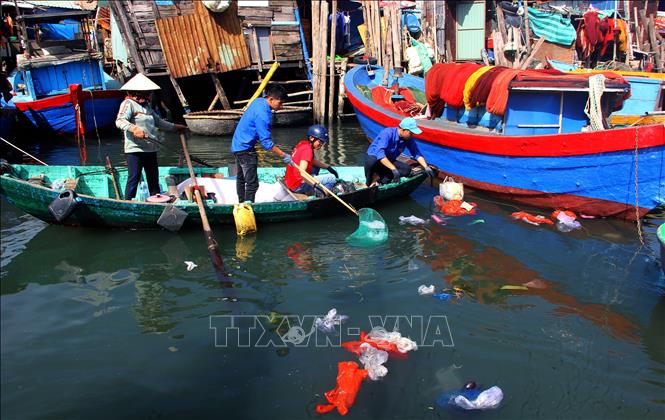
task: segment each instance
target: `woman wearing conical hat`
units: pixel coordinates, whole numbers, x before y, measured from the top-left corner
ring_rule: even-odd
[[[157,137],[157,128],[173,132],[177,131],[182,132],[188,128],[184,125],[171,123],[162,119],[153,109],[150,104],[153,92],[161,88],[144,75],[139,73],[122,86],[121,90],[127,91],[126,99],[121,104],[115,125],[124,132],[124,151],[127,157],[128,177],[125,192],[125,199],[130,200],[135,197],[141,177],[141,173],[144,169],[150,195],[158,194],[160,190],[158,175],[157,153],[159,146],[144,139]]]

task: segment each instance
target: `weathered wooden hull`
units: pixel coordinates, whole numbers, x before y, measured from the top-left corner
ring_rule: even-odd
[[[278,111],[274,112],[273,119],[273,125],[279,127],[286,127],[304,125],[310,124],[312,120],[312,108],[304,107],[285,107]]]
[[[157,221],[167,205],[97,197],[83,193],[78,194],[80,202],[70,216],[61,223],[57,223],[47,207],[58,196],[59,192],[47,187],[32,184],[11,174],[0,175],[0,192],[13,204],[24,211],[48,223],[73,226],[148,229],[159,229]],[[257,203],[252,206],[258,223],[267,223],[299,220],[348,212],[349,211],[332,197],[319,199],[266,203]],[[397,184],[390,184],[377,187],[362,189],[352,193],[341,195],[343,199],[357,208],[370,207],[383,202],[389,202],[408,195],[416,189],[426,177],[422,172]],[[234,224],[233,205],[209,204],[205,207],[210,224]],[[194,227],[200,226],[201,221],[196,203],[182,201],[175,206],[187,212],[187,217],[183,226]],[[103,171],[104,167],[82,167],[87,172]],[[196,167],[197,176],[215,171]],[[34,169],[40,167],[29,165],[15,165],[15,167]],[[173,168],[174,172],[182,173],[182,168]],[[38,173],[38,170],[31,170],[31,174]],[[167,168],[159,168],[164,172]],[[100,182],[96,182],[98,190]],[[58,169],[50,166],[51,170]]]

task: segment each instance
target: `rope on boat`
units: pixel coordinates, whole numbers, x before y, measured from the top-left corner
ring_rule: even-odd
[[[27,152],[21,149],[5,139],[1,137],[0,136],[0,140],[11,146],[33,159],[39,163],[45,166],[49,166],[48,164],[38,159],[34,156]]]
[[[601,98],[605,89],[605,76],[601,74],[589,77],[589,96],[584,111],[589,118],[590,123],[592,130],[596,131],[605,129],[603,121]]]
[[[635,128],[635,147],[634,151],[635,161],[635,210],[637,226],[638,237],[642,246],[646,245],[645,244],[642,230],[641,219],[639,213],[639,187],[638,180],[639,172],[638,174],[639,169],[638,152],[639,148],[638,139],[638,135],[639,129]]]

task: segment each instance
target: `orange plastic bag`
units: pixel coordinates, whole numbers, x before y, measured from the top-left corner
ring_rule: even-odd
[[[368,376],[368,372],[364,369],[360,369],[357,363],[350,361],[338,363],[337,387],[325,393],[324,395],[329,404],[318,404],[316,407],[316,413],[323,414],[329,412],[336,408],[341,416],[348,414],[348,409],[354,404],[356,396],[360,388],[362,381]]]
[[[516,219],[521,220],[527,223],[534,225],[539,225],[542,223],[552,225],[555,223],[546,217],[541,215],[533,215],[523,211],[515,212],[510,215]]]

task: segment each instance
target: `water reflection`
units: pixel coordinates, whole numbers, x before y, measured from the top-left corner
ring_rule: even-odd
[[[445,273],[443,279],[448,287],[462,289],[479,303],[509,306],[511,296],[523,294],[538,296],[556,306],[553,313],[560,316],[576,315],[591,322],[602,329],[607,329],[615,337],[637,342],[641,327],[624,316],[617,313],[608,305],[581,302],[575,297],[566,293],[561,285],[555,282],[542,279],[537,272],[527,267],[516,258],[509,255],[492,246],[485,246],[461,236],[450,233],[446,227],[433,225],[429,231],[424,232],[420,240],[424,248],[424,254],[420,258],[431,266],[434,271],[441,271]],[[501,287],[506,285],[523,285],[529,287],[528,291],[504,290]]]

